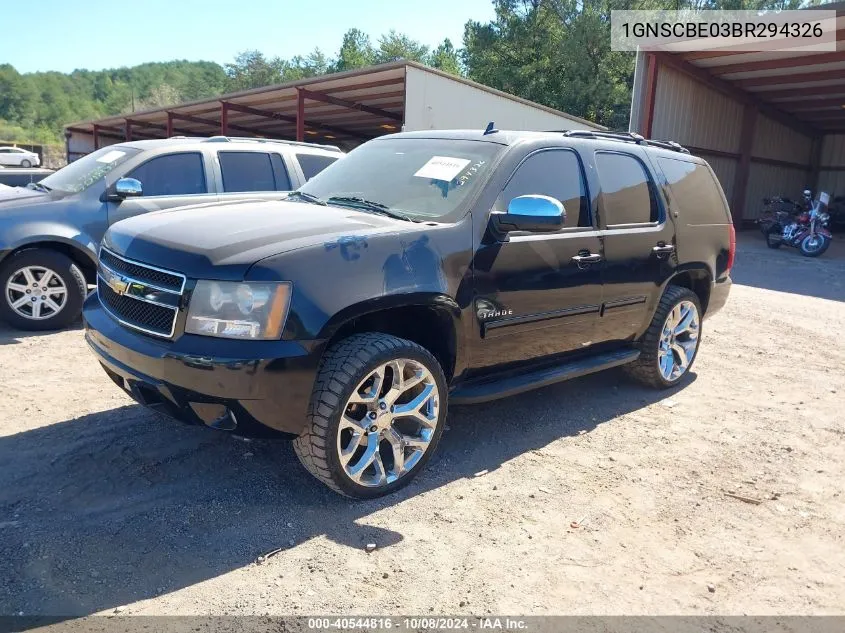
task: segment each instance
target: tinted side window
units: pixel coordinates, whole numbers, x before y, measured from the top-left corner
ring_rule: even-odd
[[[288,190],[290,186],[280,156],[261,152],[227,152],[218,153],[222,175],[224,192],[254,192]]]
[[[688,224],[704,224],[721,223],[726,221],[726,215],[724,202],[719,190],[719,186],[707,166],[686,161],[660,157],[657,161],[665,176],[674,201],[681,214],[682,219]]]
[[[515,197],[532,194],[549,196],[558,200],[563,204],[566,215],[564,228],[583,227],[591,226],[589,207],[583,175],[577,155],[573,151],[563,149],[541,151],[531,155],[519,166],[505,187],[496,204],[496,209],[502,211],[506,210],[510,201]]]
[[[156,157],[137,167],[126,176],[141,181],[144,196],[185,195],[207,193],[207,188],[201,153],[180,153]]]
[[[300,165],[306,180],[308,180],[322,171],[327,167],[336,161],[340,157],[312,154],[295,154]]]
[[[626,224],[649,223],[658,221],[659,211],[655,192],[649,184],[649,178],[644,166],[637,158],[626,154],[600,152],[596,154],[596,165],[601,188],[600,201],[607,226]]]

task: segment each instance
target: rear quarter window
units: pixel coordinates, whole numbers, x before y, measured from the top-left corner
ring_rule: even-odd
[[[665,157],[659,157],[657,161],[666,179],[666,183],[672,196],[674,205],[683,221],[691,225],[727,223],[729,218],[720,185],[710,170],[703,164]]]
[[[595,154],[595,162],[601,188],[600,197],[600,207],[604,217],[604,222],[608,227],[654,223],[660,220],[660,210],[652,183],[644,165],[640,160],[632,155],[619,152],[602,151]]]
[[[339,157],[316,154],[297,153],[296,157],[301,167],[305,179],[309,180],[316,175],[335,162]]]

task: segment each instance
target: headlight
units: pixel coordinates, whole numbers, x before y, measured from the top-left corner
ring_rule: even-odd
[[[216,337],[253,340],[279,339],[287,315],[291,292],[291,284],[287,282],[277,283],[199,281],[191,296],[185,331],[189,333]]]

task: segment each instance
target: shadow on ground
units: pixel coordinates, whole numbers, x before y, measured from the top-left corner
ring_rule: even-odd
[[[179,589],[245,566],[275,548],[287,549],[319,535],[353,549],[372,541],[382,549],[402,542],[402,533],[366,525],[367,515],[486,469],[493,471],[512,458],[567,436],[574,436],[670,395],[634,386],[613,370],[486,405],[451,408],[449,427],[432,461],[411,485],[386,499],[360,503],[336,496],[303,471],[286,441],[245,441],[208,429],[181,425],[138,406],[123,407],[0,438],[0,599],[0,614],[83,615]]]
[[[16,329],[0,320],[0,345],[18,344],[23,340],[29,338],[40,337],[55,334],[57,330],[41,331],[28,331]],[[83,330],[83,325],[80,319],[64,329],[69,330]]]
[[[738,247],[736,264],[731,273],[734,283],[766,289],[845,302],[845,240],[845,236],[835,237],[828,251],[817,258],[808,258],[801,255],[797,249],[785,247],[771,249],[767,247],[765,241],[759,231],[746,231],[738,234]]]

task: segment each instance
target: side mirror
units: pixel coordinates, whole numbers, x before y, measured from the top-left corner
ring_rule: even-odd
[[[137,197],[143,195],[142,183],[136,179],[132,178],[119,178],[115,184],[113,197],[120,200],[131,197]]]
[[[507,212],[492,212],[491,218],[494,228],[501,233],[507,233],[513,231],[552,232],[559,230],[564,225],[566,214],[561,202],[551,197],[542,195],[523,195],[512,199],[508,206]]]

